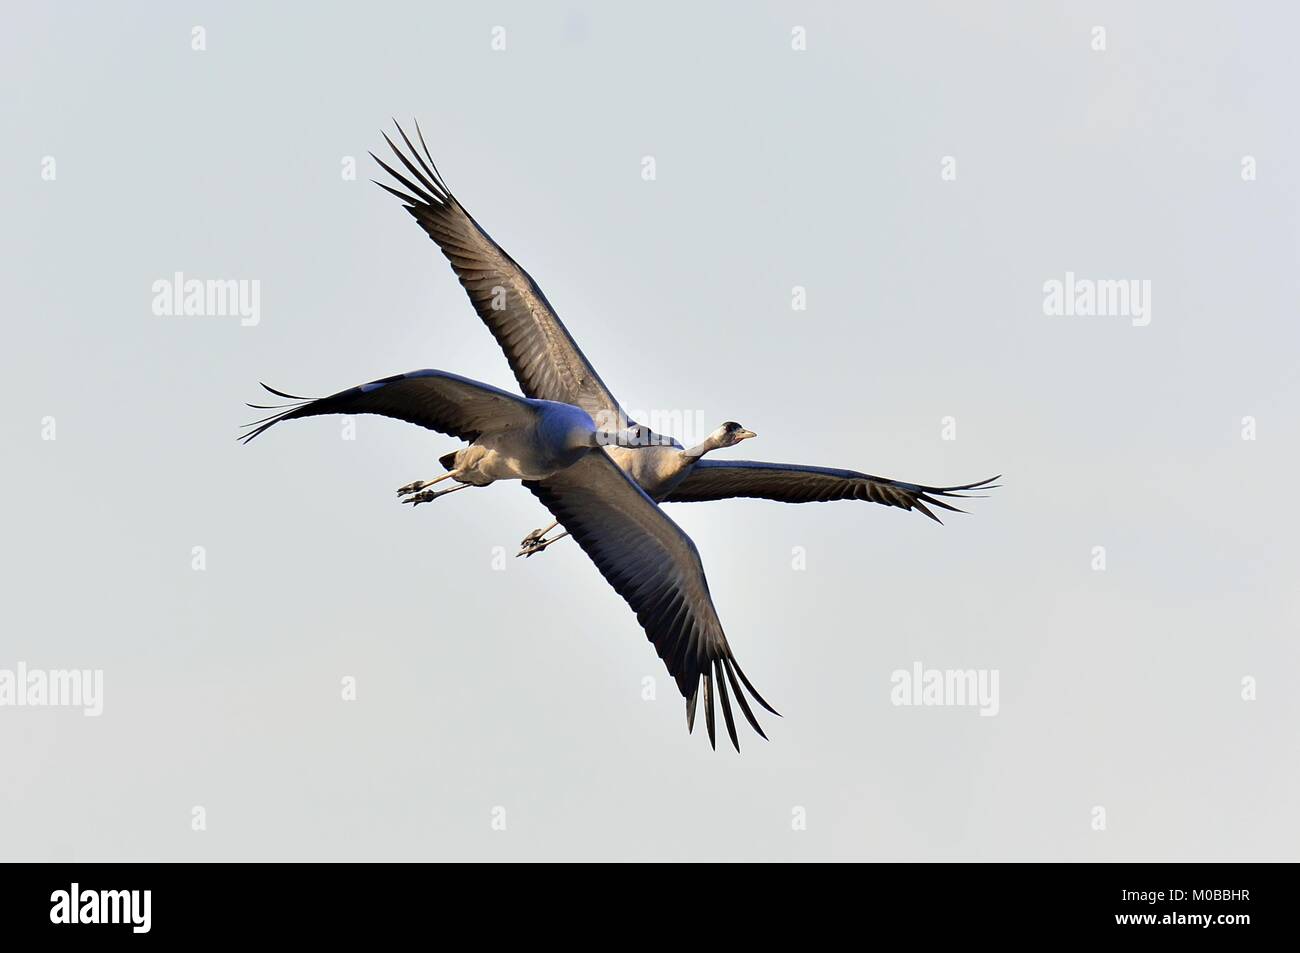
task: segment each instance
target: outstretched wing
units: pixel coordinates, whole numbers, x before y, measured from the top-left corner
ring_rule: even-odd
[[[313,399],[298,398],[263,385],[270,393],[297,402],[279,407],[249,404],[257,409],[273,409],[282,411],[244,426],[253,428],[239,438],[246,443],[280,421],[327,414],[376,414],[401,420],[472,442],[485,430],[500,430],[531,425],[537,412],[531,402],[498,388],[439,370],[418,370],[354,387],[325,398]]]
[[[399,125],[397,129],[409,152],[409,156],[397,147],[385,133],[384,138],[409,176],[370,154],[407,192],[375,182],[400,200],[449,261],[478,314],[500,345],[525,396],[573,404],[587,411],[606,430],[622,429],[618,421],[627,417],[568,332],[534,280],[481,227],[451,193],[437,171],[417,125],[417,134],[425,151],[422,157]]]
[[[993,489],[998,476],[963,486],[936,487],[907,483],[849,470],[749,461],[716,461],[702,459],[685,479],[672,490],[662,502],[696,502],[740,497],[761,498],[790,503],[818,502],[850,499],[868,501],[910,510],[914,508],[937,522],[943,522],[927,507],[934,506],[954,512],[965,512],[939,498],[971,498],[964,491]]]
[[[742,712],[759,736],[766,737],[752,713],[744,689],[766,710],[778,714],[754,689],[734,659],[713,605],[699,554],[691,539],[601,450],[591,452],[577,464],[544,480],[525,484],[569,531],[613,588],[627,601],[687,702],[688,731],[693,727],[698,696],[702,689],[709,742],[715,746],[714,692],[720,697],[725,724],[733,745],[739,750],[728,684]]]

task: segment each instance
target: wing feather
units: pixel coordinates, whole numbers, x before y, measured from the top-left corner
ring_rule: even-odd
[[[909,510],[915,509],[937,522],[942,522],[928,507],[933,506],[954,512],[965,512],[944,500],[975,498],[964,491],[993,489],[998,476],[962,486],[937,487],[901,482],[850,470],[750,461],[717,461],[705,459],[699,462],[682,482],[672,489],[662,502],[697,502],[742,497],[767,499],[790,503],[821,502],[850,499],[867,501]]]
[[[407,175],[372,154],[381,167],[406,189],[406,193],[376,182],[403,202],[408,212],[443,252],[466,291],[474,308],[502,348],[524,394],[529,397],[574,404],[586,410],[604,429],[622,429],[626,414],[583,354],[532,277],[497,244],[451,193],[432,161],[420,131],[418,137],[426,155],[421,156],[400,126],[396,127],[406,147],[404,151],[383,135]]]
[[[575,465],[541,481],[525,483],[573,537],[617,593],[627,601],[685,699],[688,729],[692,728],[701,692],[710,743],[715,744],[714,684],[722,695],[723,719],[734,746],[739,750],[732,710],[722,675],[734,671],[753,699],[772,714],[777,714],[745,678],[730,648],[712,602],[699,553],[692,541],[602,450],[596,450]],[[763,735],[745,698],[733,679],[739,706],[752,726]]]
[[[438,370],[418,370],[357,386],[321,399],[300,399],[288,409],[248,425],[253,428],[238,439],[247,443],[277,423],[286,420],[328,414],[376,414],[408,422],[472,442],[484,431],[531,425],[537,412],[533,402],[492,386]],[[283,397],[290,396],[263,385],[269,391]]]

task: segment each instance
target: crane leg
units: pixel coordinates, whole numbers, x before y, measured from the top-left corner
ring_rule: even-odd
[[[440,491],[425,490],[411,494],[400,502],[409,503],[415,506],[474,486],[473,484],[460,484],[450,490]]]
[[[546,527],[541,529],[535,529],[528,534],[521,542],[521,547],[527,548],[538,542],[548,533],[559,525],[558,519]]]
[[[516,555],[516,559],[520,556],[530,557],[543,551],[552,544],[571,534],[566,531],[554,537],[543,539],[544,531],[533,531],[540,534],[534,538],[532,534],[521,543],[521,550]],[[553,529],[557,522],[546,530]]]
[[[402,487],[397,490],[398,496],[403,496],[416,493],[454,476],[456,472],[449,472],[432,480],[426,481],[415,481]]]

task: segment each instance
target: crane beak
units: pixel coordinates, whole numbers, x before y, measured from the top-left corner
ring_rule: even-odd
[[[756,437],[756,433],[747,429],[743,429],[736,432],[735,437],[737,442]]]

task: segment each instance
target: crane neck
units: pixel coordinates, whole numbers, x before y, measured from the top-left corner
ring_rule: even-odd
[[[683,457],[693,460],[698,460],[711,451],[718,449],[722,446],[722,439],[716,432],[711,434],[698,444],[681,452]]]

